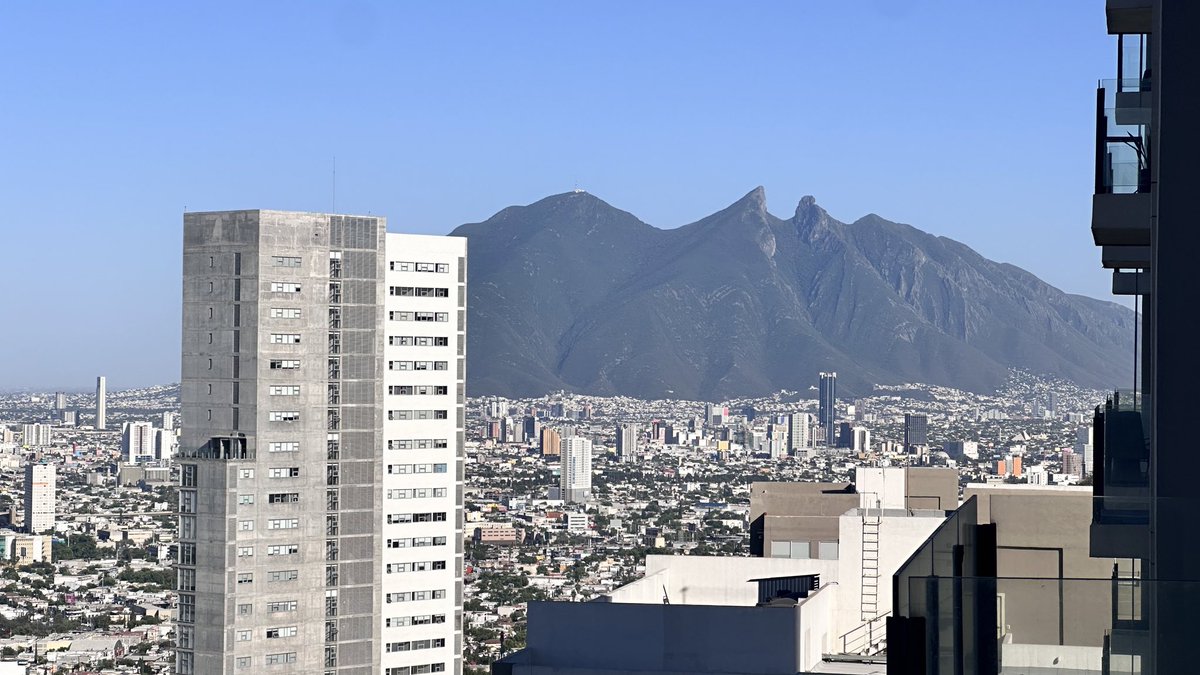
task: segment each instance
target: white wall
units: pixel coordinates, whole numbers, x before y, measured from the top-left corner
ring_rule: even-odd
[[[874,508],[881,506],[886,509],[906,509],[906,470],[902,467],[856,467],[855,476],[855,487],[860,496],[860,506]]]
[[[754,606],[757,602],[757,584],[749,581],[757,578],[814,574],[820,574],[822,585],[837,581],[838,564],[836,560],[699,556],[647,555],[645,579],[614,590],[610,595],[614,603],[661,603],[665,585],[671,604],[739,606]]]

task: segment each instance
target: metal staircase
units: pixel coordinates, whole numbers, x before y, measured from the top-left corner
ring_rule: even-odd
[[[879,616],[879,577],[880,529],[882,518],[882,511],[877,500],[874,509],[869,506],[862,508],[861,558],[861,567],[862,571],[861,588],[860,621],[869,622]]]

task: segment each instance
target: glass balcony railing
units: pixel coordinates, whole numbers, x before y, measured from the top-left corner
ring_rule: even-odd
[[[1151,188],[1150,149],[1151,95],[1148,90],[1149,81],[1123,79],[1102,81],[1097,96],[1097,192],[1121,194],[1149,192]]]
[[[922,619],[926,673],[976,675],[987,673],[1011,674],[1028,673],[1139,675],[1157,672],[1150,661],[1149,605],[1169,594],[1172,606],[1195,607],[1200,600],[1200,582],[1173,582],[1126,578],[1082,579],[927,576],[906,578],[906,605],[895,608],[898,615]],[[889,652],[896,647],[889,635]]]

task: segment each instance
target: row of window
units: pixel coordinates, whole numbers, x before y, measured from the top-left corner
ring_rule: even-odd
[[[448,361],[388,361],[388,369],[394,371],[408,371],[412,370],[419,371],[429,370],[444,371],[448,370]]]
[[[385,598],[387,603],[393,603],[439,599],[444,599],[447,592],[443,589],[434,589],[436,590],[420,591],[400,592],[388,593]]]
[[[422,312],[400,311],[389,311],[388,316],[389,320],[396,321],[438,322],[449,322],[449,313],[443,312]]]
[[[387,474],[414,474],[443,473],[447,472],[447,463],[418,463],[416,464],[391,464],[387,465]]]
[[[276,267],[297,268],[301,266],[301,257],[283,256],[272,256],[272,265]]]
[[[441,560],[435,561],[408,562],[398,563],[390,563],[386,565],[386,573],[391,574],[414,572],[445,570],[447,565],[447,561]]]
[[[297,635],[297,626],[285,626],[287,627],[271,628],[265,630],[265,637],[268,639],[274,639],[292,637]],[[252,630],[239,630],[237,633],[237,641],[252,641]]]
[[[428,522],[445,522],[447,519],[447,512],[427,512],[423,513],[413,513],[387,514],[387,524],[393,524],[417,523]]]
[[[281,570],[277,571],[269,571],[267,581],[271,583],[296,581],[298,578],[298,570]],[[253,572],[246,572],[242,573],[238,573],[236,580],[237,584],[242,585],[253,583],[254,577]]]
[[[288,422],[298,421],[300,418],[300,411],[270,411],[268,417],[269,421]]]
[[[385,651],[389,653],[396,652],[402,652],[425,649],[445,647],[445,638],[430,639],[398,642],[390,642],[385,644]]]
[[[296,396],[300,394],[300,385],[271,385],[269,388],[269,394],[273,396]]]
[[[385,675],[423,675],[431,673],[438,673],[445,672],[445,663],[434,663],[430,664],[407,666],[389,667],[385,669]]]
[[[297,611],[298,607],[298,601],[294,600],[290,600],[284,601],[267,602],[267,609],[268,613],[280,613]]]
[[[449,265],[444,263],[422,262],[411,262],[391,261],[389,264],[389,270],[406,272],[410,271],[417,272],[426,272],[449,273]]]
[[[405,627],[419,625],[441,624],[446,622],[446,615],[442,614],[436,614],[432,615],[419,615],[400,617],[390,617],[385,619],[385,627]]]
[[[444,546],[447,542],[447,538],[443,536],[441,537],[423,537],[401,538],[391,538],[386,541],[387,548],[411,548],[435,546]]]
[[[389,450],[429,449],[440,449],[448,447],[448,439],[396,439],[387,441]]]
[[[398,286],[389,286],[389,296],[408,297],[432,297],[445,298],[449,297],[449,289],[445,287],[420,287]]]
[[[447,497],[447,488],[414,488],[412,489],[390,489],[386,491],[386,499],[411,499],[432,498]]]
[[[293,555],[299,553],[299,544],[283,544],[281,545],[269,545],[267,548],[267,556],[276,556]]]
[[[388,342],[389,346],[449,346],[449,337],[423,336],[388,336]]]
[[[287,441],[285,442],[270,442],[268,445],[269,452],[298,452],[300,448],[300,442]]]
[[[300,360],[272,359],[269,363],[269,367],[271,370],[275,370],[300,369]]]
[[[448,386],[442,385],[392,385],[388,387],[388,395],[448,395]]]
[[[281,333],[272,333],[269,337],[269,344],[300,344],[301,340],[301,334]]]
[[[291,319],[300,319],[302,310],[299,308],[288,308],[272,307],[270,310],[270,318]]]
[[[448,419],[448,410],[441,409],[435,410],[389,410],[386,418],[390,421],[421,420],[441,420]]]
[[[300,293],[301,289],[301,285],[299,283],[287,282],[272,282],[270,285],[270,291],[274,293]]]

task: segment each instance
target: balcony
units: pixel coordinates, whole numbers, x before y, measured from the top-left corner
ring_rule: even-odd
[[[1094,241],[1097,246],[1128,248],[1149,246],[1152,209],[1152,181],[1150,157],[1149,92],[1141,88],[1150,84],[1139,81],[1111,80],[1104,83],[1097,91],[1096,185],[1093,200],[1092,229]]]
[[[1094,557],[1149,558],[1149,446],[1143,424],[1140,397],[1130,392],[1116,392],[1096,414],[1094,424],[1093,514],[1090,536],[1090,554]]]
[[[1109,34],[1143,34],[1151,32],[1153,0],[1106,0],[1106,10],[1107,28]]]

